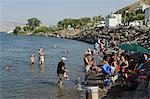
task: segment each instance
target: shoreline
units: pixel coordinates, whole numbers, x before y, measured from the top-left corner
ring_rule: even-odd
[[[127,94],[127,91],[125,91],[121,93],[122,98],[126,97]],[[113,92],[106,94],[109,97],[109,96],[111,97],[112,96],[115,94],[115,92],[113,93]],[[113,87],[113,88],[111,88],[110,90],[116,89],[118,91],[118,90],[116,86],[115,88]],[[71,38],[65,38],[65,39],[71,39]],[[41,36],[45,36],[46,37],[46,35],[41,35]],[[91,38],[90,39],[86,39],[90,41]],[[107,99],[107,97],[102,98],[104,99],[106,98]],[[60,37],[60,38],[63,38],[63,37]],[[99,93],[102,93],[99,91]],[[119,94],[119,97],[120,97],[120,94]],[[135,97],[136,97],[136,94],[135,94]],[[47,36],[48,38],[49,36]],[[30,36],[30,35],[29,35]],[[34,35],[33,36],[34,36]],[[80,37],[80,36],[79,36]],[[86,36],[85,36],[86,37]],[[57,37],[58,38],[58,37]],[[80,40],[81,41],[81,40]],[[85,41],[84,41],[85,42]],[[88,43],[88,42],[87,42]],[[137,91],[138,91],[138,90]],[[136,92],[136,91],[135,92]],[[138,92],[137,92],[138,93]]]
[[[149,35],[150,27],[144,27],[140,26],[142,27],[120,27],[112,29],[105,29],[97,31],[98,30],[92,29],[81,31],[75,34],[73,30],[69,31],[69,33],[66,33],[66,31],[60,32],[50,33],[52,34],[44,33],[40,33],[32,34],[30,35],[42,36],[51,37],[62,38],[74,40],[81,41],[86,43],[93,44],[99,39],[105,39],[109,44],[109,46],[117,46],[121,44],[131,43],[132,44],[138,44],[150,50],[150,45],[149,47],[150,40],[149,42],[150,37]],[[73,31],[73,35],[72,33]]]
[[[37,33],[33,33],[19,34],[17,35],[38,36],[50,37],[63,38],[68,39],[75,40],[83,42],[90,44],[94,44],[98,39],[105,39],[109,44],[109,46],[117,46],[121,44],[131,43],[132,44],[138,44],[150,50],[150,45],[149,47],[150,40],[149,42],[150,37],[149,35],[150,27],[147,27],[141,26],[139,27],[120,27],[109,29],[100,29],[98,30],[94,29],[78,30],[80,29],[72,30],[64,30],[51,33],[41,33],[43,32]]]

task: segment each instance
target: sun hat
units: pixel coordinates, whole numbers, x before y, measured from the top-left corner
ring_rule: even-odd
[[[67,60],[66,57],[64,57],[60,58],[64,61]]]

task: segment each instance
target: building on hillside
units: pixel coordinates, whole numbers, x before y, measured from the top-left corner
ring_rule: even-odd
[[[115,27],[121,24],[122,24],[122,14],[111,14],[110,17],[106,17],[105,24],[106,27]]]
[[[98,23],[96,23],[95,22],[94,27],[105,27],[105,21],[103,20]]]
[[[145,11],[145,24],[146,26],[150,26],[150,7],[148,8],[146,8]]]
[[[122,8],[116,11],[115,13],[118,13],[119,12],[123,14],[126,10],[127,11],[130,13],[134,13],[135,11],[140,9],[144,11],[146,8],[150,7],[150,0],[136,0],[138,1],[132,4]]]
[[[97,26],[100,27],[105,27],[105,21],[104,20],[99,22],[101,23]]]
[[[74,30],[74,28],[70,25],[68,25],[67,30]]]
[[[129,22],[129,26],[139,26],[143,25],[143,20],[135,20],[131,22]]]
[[[145,9],[150,7],[150,5],[147,4],[143,2],[141,2],[139,6],[139,8],[143,10],[144,12]]]

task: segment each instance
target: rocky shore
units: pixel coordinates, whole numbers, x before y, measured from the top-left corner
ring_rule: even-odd
[[[73,39],[83,41],[85,42],[92,43],[92,44],[96,42],[98,38],[102,39],[106,39],[109,43],[111,47],[112,44],[117,45],[124,43],[132,43],[139,44],[145,47],[146,48],[150,49],[150,27],[134,27],[126,28],[128,27],[123,28],[125,27],[119,27],[121,28],[109,29],[104,29],[100,30],[94,29],[84,31],[78,35]]]
[[[94,28],[83,30],[76,29],[74,30],[64,30],[49,34],[50,33],[37,33],[36,35],[52,37],[56,37],[70,39],[77,40],[85,42],[92,44],[93,44],[99,39],[104,39],[108,42],[110,46],[113,46],[125,43],[130,43],[139,44],[144,47],[150,50],[150,27],[147,27],[142,26],[138,27],[119,27],[110,29],[104,28]]]
[[[93,44],[99,39],[105,39],[106,42],[108,42],[110,47],[117,46],[120,44],[127,43],[132,43],[139,44],[146,48],[150,50],[150,27],[147,27],[141,26],[139,27],[119,27],[110,29],[104,28],[92,28],[84,30],[74,29],[76,30],[66,30],[58,31],[54,33],[38,33],[34,34],[30,33],[27,35],[34,35],[51,37],[64,38],[68,39],[77,40]],[[150,92],[150,85],[149,81],[144,81],[146,82],[141,83],[136,90],[132,91],[125,91],[124,89],[117,85],[111,86],[107,92],[100,91],[100,93],[99,93],[102,99],[112,99],[117,97],[119,99],[123,99],[127,96],[129,96],[129,99],[131,98],[134,99],[148,99],[146,98],[150,96],[149,90]],[[101,79],[96,75],[90,75],[88,79],[89,79],[90,86],[99,84],[101,81]],[[150,64],[148,61],[146,65],[145,63],[145,69],[149,71],[150,67],[149,69]],[[137,98],[138,97],[140,98]]]

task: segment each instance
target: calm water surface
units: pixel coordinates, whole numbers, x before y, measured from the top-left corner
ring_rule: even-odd
[[[81,77],[82,81],[84,77],[83,74],[83,53],[87,48],[92,47],[92,45],[85,43],[82,42],[65,39],[55,38],[46,37],[32,36],[19,36],[9,35],[5,33],[0,33],[0,99],[81,99],[83,98],[81,94],[81,93],[73,91],[72,89],[77,79],[77,77]],[[61,89],[56,86],[57,78],[56,73],[57,65],[63,55],[67,57],[66,65],[66,69],[67,67],[69,71],[69,81],[65,81],[64,84],[64,88]],[[38,66],[38,50],[41,46],[42,47],[44,51],[45,55],[45,65],[40,66],[39,64]],[[34,65],[30,65],[29,63],[29,59],[31,51],[34,51],[36,64]],[[7,71],[2,68],[9,63],[12,67],[12,71]],[[65,53],[65,49],[69,51],[69,53]],[[54,45],[58,46],[56,47],[58,48],[54,48]]]

